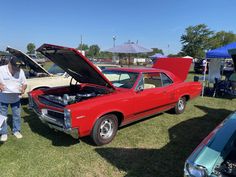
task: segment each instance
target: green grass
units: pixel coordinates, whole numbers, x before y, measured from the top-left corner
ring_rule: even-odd
[[[68,135],[58,132],[53,131],[39,121],[35,114],[27,109],[27,105],[23,105],[22,110],[22,129],[23,139],[17,140],[11,133],[7,142],[0,145],[0,176],[11,177],[28,177],[52,177],[56,176],[79,177],[114,177],[112,176],[121,177],[146,177],[150,176],[165,177],[179,177],[183,176],[183,169],[184,161],[207,134],[236,108],[236,99],[228,99],[204,97],[200,97],[188,102],[186,110],[183,114],[177,115],[166,113],[161,114],[120,129],[115,138],[110,144],[100,147],[93,146],[88,138],[83,138],[79,141],[72,138]]]

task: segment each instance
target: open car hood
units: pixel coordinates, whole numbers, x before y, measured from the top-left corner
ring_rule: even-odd
[[[172,73],[182,81],[185,81],[187,77],[192,61],[192,59],[188,58],[160,58],[154,63],[153,68],[166,70],[171,72]]]
[[[40,52],[42,52],[41,53],[65,71],[77,81],[80,83],[89,83],[108,87],[109,88],[115,89],[115,88],[109,80],[101,73],[97,67],[93,65],[90,61],[77,50],[76,49],[59,46],[48,44],[44,44],[39,48],[36,50]]]
[[[45,74],[49,75],[51,74],[42,67],[35,61],[29,56],[28,55],[24,53],[19,50],[9,47],[7,47],[6,50],[7,51],[16,57],[23,61],[24,65],[25,64],[35,71],[35,72],[40,73],[45,73]]]

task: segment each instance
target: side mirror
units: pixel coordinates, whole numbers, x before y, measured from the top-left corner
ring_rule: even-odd
[[[143,91],[144,89],[144,87],[143,86],[139,86],[136,90],[137,93]]]

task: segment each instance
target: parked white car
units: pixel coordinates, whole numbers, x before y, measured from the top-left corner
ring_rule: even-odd
[[[23,67],[25,74],[27,78],[27,88],[25,92],[22,96],[22,98],[27,98],[30,91],[41,88],[45,88],[61,86],[67,85],[71,82],[71,77],[63,70],[61,68],[54,64],[47,70],[40,65],[28,55],[24,53],[19,50],[9,47],[7,47],[7,51],[18,58],[22,60],[24,66]]]

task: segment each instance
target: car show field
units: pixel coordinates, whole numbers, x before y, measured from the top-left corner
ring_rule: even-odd
[[[1,175],[6,176],[97,176],[101,177],[120,176],[150,176],[167,177],[165,176],[178,177],[183,176],[183,169],[185,160],[206,135],[210,133],[215,127],[231,113],[235,110],[236,104],[236,100],[207,97],[199,97],[188,103],[184,113],[177,116],[169,113],[163,113],[132,124],[132,126],[126,126],[120,129],[115,138],[110,144],[100,147],[93,146],[89,138],[83,138],[79,140],[74,139],[68,135],[50,129],[39,120],[33,112],[28,110],[28,105],[22,105],[22,120],[22,133],[24,137],[22,140],[16,140],[13,135],[9,136],[9,141],[0,145],[0,149],[1,159],[0,163],[1,169]],[[188,80],[193,80],[193,76],[190,72],[188,76]]]
[[[74,1],[33,1],[2,1],[0,15],[1,19],[0,26],[0,177],[236,177],[236,24],[234,20],[236,1],[178,1]]]
[[[66,91],[67,87],[63,87],[38,90],[31,92],[29,105],[23,99],[22,114],[22,133],[24,138],[18,141],[11,135],[6,143],[0,145],[0,150],[1,158],[5,160],[0,161],[1,173],[4,176],[97,176],[101,177],[120,176],[134,176],[141,177],[150,176],[167,177],[165,176],[178,177],[184,175],[184,165],[187,158],[199,143],[221,122],[230,114],[235,110],[236,105],[235,98],[198,97],[201,90],[201,84],[194,82],[193,66],[188,74],[190,63],[186,65],[188,59],[183,60],[181,67],[181,58],[169,59],[170,65],[166,65],[166,60],[160,60],[154,66],[154,68],[109,68],[102,71],[105,76],[108,80],[101,74],[98,68],[84,59],[84,64],[80,65],[81,70],[75,71],[76,67],[72,68],[63,65],[63,61],[61,57],[59,63],[69,73],[80,82],[79,86],[71,84],[68,87],[69,90],[78,87],[77,93]],[[93,131],[89,138],[88,136],[91,132],[78,137],[80,139],[75,139],[67,134],[67,130],[71,130],[71,122],[76,122],[72,118],[69,124],[65,117],[64,122],[60,120],[56,121],[49,119],[48,114],[54,115],[59,113],[67,108],[77,110],[73,115],[77,120],[81,102],[85,104],[86,100],[93,99],[88,104],[83,106],[83,109],[88,108],[88,112],[93,113],[98,110],[99,104],[104,104],[99,101],[94,109],[92,109],[96,96],[98,100],[104,97],[109,98],[109,94],[113,95],[117,93],[119,99],[123,97],[127,100],[127,96],[124,97],[125,93],[135,96],[138,95],[141,101],[138,110],[144,107],[146,100],[151,101],[153,97],[141,97],[141,94],[147,92],[152,94],[162,89],[164,95],[169,90],[176,90],[173,88],[178,88],[175,95],[180,95],[175,98],[185,98],[184,100],[179,99],[173,99],[173,91],[170,92],[170,100],[176,100],[169,107],[158,110],[148,109],[153,114],[147,113],[143,117],[129,121],[122,126],[116,127],[114,135],[109,133],[109,125],[113,126],[115,125],[107,123],[112,120],[108,118],[102,123],[95,125],[91,129],[97,128],[95,135]],[[64,48],[62,52],[59,47],[57,49],[64,58],[67,54],[75,60],[82,59],[81,55],[78,56],[71,53],[72,49]],[[117,108],[127,111],[133,104],[124,104]],[[94,92],[100,91],[96,95],[91,95],[91,93],[84,93],[85,88],[90,88]],[[109,102],[104,109],[99,109],[103,112],[116,103]],[[88,118],[82,126],[92,125]],[[50,68],[52,62],[46,62],[44,68]],[[54,126],[63,126],[65,134],[59,129]],[[192,91],[180,91],[182,86]],[[92,98],[77,98],[84,94]],[[33,105],[34,111],[28,108],[36,102],[38,106]],[[131,85],[131,75],[135,75],[135,79]],[[147,102],[147,105],[157,105],[160,103],[155,103]],[[181,72],[178,72],[176,61],[181,68]],[[90,75],[87,81],[83,79],[83,76]],[[185,102],[190,98],[194,98],[186,105]],[[60,111],[51,114],[53,109]],[[171,111],[163,112],[171,108],[175,108]],[[157,80],[160,80],[162,84],[158,85]],[[46,46],[51,50],[54,46]],[[32,103],[32,93],[35,100]],[[162,99],[168,97],[159,95]],[[49,127],[41,122],[51,125]],[[91,85],[86,85],[88,80]],[[129,84],[126,84],[126,80],[129,80]],[[113,101],[117,98],[111,97]],[[42,102],[42,98],[47,100]],[[179,100],[183,103],[179,105]],[[162,107],[162,103],[157,108]],[[91,73],[97,73],[92,76]],[[105,99],[105,105],[108,99]],[[100,147],[95,145],[104,145]],[[136,101],[135,105],[139,105]],[[46,113],[44,109],[48,109]],[[80,131],[78,135],[82,135]],[[86,68],[88,64],[90,67]],[[137,110],[133,108],[130,110]]]

